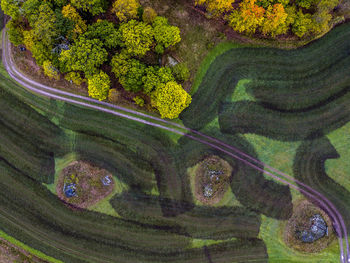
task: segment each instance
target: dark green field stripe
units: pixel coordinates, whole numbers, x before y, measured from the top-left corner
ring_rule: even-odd
[[[350,227],[350,192],[330,178],[325,171],[325,161],[328,159],[338,158],[340,157],[336,150],[328,139],[324,137],[315,140],[305,141],[298,149],[295,158],[293,168],[294,173],[297,179],[315,189],[327,197],[339,211],[342,211],[342,215],[347,226]]]

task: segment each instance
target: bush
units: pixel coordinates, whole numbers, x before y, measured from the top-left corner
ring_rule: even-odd
[[[188,67],[186,63],[179,63],[172,67],[172,71],[176,79],[176,80],[181,81],[187,81],[189,78],[190,77],[190,73]]]
[[[157,16],[157,14],[155,10],[154,9],[150,7],[146,7],[144,10],[142,17],[142,20],[146,23],[152,24]]]
[[[134,101],[138,106],[143,107],[145,103],[143,98],[139,97],[141,96],[137,96],[133,98]]]

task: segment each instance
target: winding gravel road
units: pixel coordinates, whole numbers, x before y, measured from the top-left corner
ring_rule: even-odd
[[[340,263],[350,263],[349,247],[348,236],[346,226],[341,214],[337,209],[326,197],[309,186],[282,172],[246,154],[238,149],[219,140],[199,132],[170,121],[164,120],[157,117],[136,111],[83,96],[78,95],[49,87],[32,80],[17,70],[10,55],[10,43],[7,37],[6,30],[3,30],[2,40],[3,38],[3,54],[2,52],[3,63],[9,75],[17,82],[26,89],[39,95],[55,99],[69,103],[105,112],[120,117],[125,118],[152,126],[182,135],[221,151],[270,177],[299,191],[309,198],[315,201],[330,217],[333,221],[334,227],[337,233],[340,247]],[[346,252],[344,249],[343,238],[346,246]]]

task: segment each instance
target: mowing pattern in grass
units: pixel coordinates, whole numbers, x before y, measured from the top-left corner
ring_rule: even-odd
[[[230,163],[240,177],[244,177],[246,167],[227,156],[183,138],[177,143],[166,133],[158,129],[111,116],[103,113],[63,104],[25,92],[11,81],[3,78],[0,87],[1,112],[0,116],[1,130],[0,175],[0,228],[9,235],[37,250],[64,262],[168,262],[240,262],[244,260],[258,262],[267,262],[266,248],[262,240],[257,238],[260,225],[259,211],[280,216],[273,203],[265,205],[258,200],[260,196],[251,196],[247,207],[215,207],[195,206],[186,169],[208,154],[216,154]],[[53,185],[55,171],[54,160],[63,159],[70,154],[79,160],[85,160],[108,170],[128,188],[121,193],[116,193],[110,202],[120,217],[111,216],[98,212],[86,210],[73,211],[66,207],[45,184]],[[245,198],[235,187],[249,188],[248,181],[241,180],[231,187],[240,200]],[[196,238],[221,241],[218,243],[208,243],[200,247],[193,247],[192,242]],[[272,198],[273,194],[261,187],[259,191]],[[286,203],[291,199],[289,191],[285,196]],[[33,107],[29,106],[22,101],[30,101]],[[45,155],[50,157],[48,167]],[[49,119],[55,120],[55,125]],[[36,124],[37,131],[33,132]],[[27,117],[25,124],[23,118]]]
[[[350,90],[350,25],[346,24],[335,29],[323,38],[303,48],[295,50],[283,50],[268,48],[234,48],[217,57],[215,61],[211,64],[197,91],[193,96],[192,105],[181,114],[181,118],[186,126],[199,129],[204,127],[219,115],[219,123],[222,131],[228,133],[256,133],[276,139],[283,140],[302,140],[312,135],[316,137],[339,128],[350,120],[349,110]],[[233,93],[238,81],[244,79],[251,79],[245,85],[247,93],[253,96],[256,101],[227,102]]]

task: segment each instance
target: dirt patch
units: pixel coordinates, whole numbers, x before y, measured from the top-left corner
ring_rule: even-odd
[[[18,247],[17,247],[6,240],[1,238],[0,239],[0,262],[3,263],[12,263],[16,262],[27,263],[45,263],[46,261],[40,259],[34,256],[22,249]]]
[[[292,248],[300,252],[315,253],[319,252],[329,246],[336,237],[332,226],[332,222],[328,215],[321,209],[306,200],[301,201],[294,207],[292,216],[287,223],[284,232],[284,240],[287,245]],[[315,215],[319,215],[323,219],[326,224],[327,228],[327,232],[324,236],[313,242],[303,242],[301,237],[300,231],[306,230],[312,227],[311,221],[310,219],[315,217]]]
[[[212,155],[207,157],[202,161],[199,164],[195,172],[195,197],[202,203],[208,205],[213,205],[219,202],[223,197],[229,186],[232,172],[232,168],[229,163],[215,155]]]
[[[78,208],[88,208],[107,196],[113,191],[114,185],[113,177],[107,170],[94,166],[88,162],[80,161],[75,161],[62,170],[56,188],[57,196],[66,203]]]

